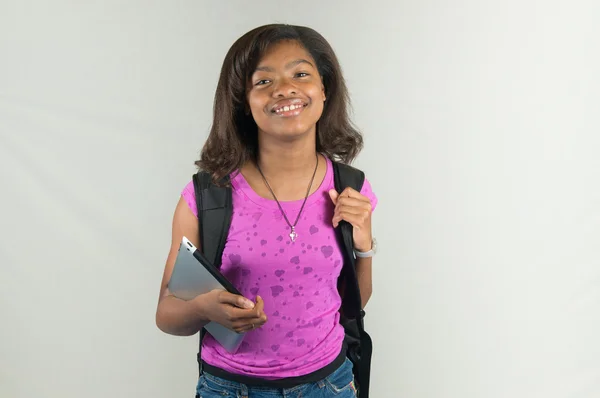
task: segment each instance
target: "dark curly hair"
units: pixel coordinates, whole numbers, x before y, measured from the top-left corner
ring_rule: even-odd
[[[363,145],[362,135],[350,120],[348,112],[350,101],[347,89],[338,60],[332,48],[322,35],[311,28],[284,24],[270,24],[253,29],[238,39],[229,50],[224,60],[216,90],[213,109],[213,121],[209,135],[201,152],[200,159],[194,163],[201,169],[210,173],[215,183],[242,166],[249,160],[256,161],[258,153],[258,133],[257,126],[251,114],[247,115],[246,94],[247,83],[262,57],[270,46],[284,40],[298,41],[312,56],[323,81],[327,100],[324,104],[323,112],[317,124],[316,150],[333,159],[347,164],[351,163],[362,149]]]

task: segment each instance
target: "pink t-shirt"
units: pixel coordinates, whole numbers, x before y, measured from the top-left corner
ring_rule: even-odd
[[[344,337],[344,329],[339,323],[339,310],[341,301],[337,288],[337,280],[342,267],[343,257],[331,222],[334,207],[327,191],[334,188],[332,163],[328,158],[326,175],[317,191],[309,196],[296,228],[297,238],[293,243],[289,236],[290,230],[275,200],[262,198],[251,188],[241,173],[233,173],[233,211],[231,224],[223,254],[221,271],[244,296],[252,300],[259,294],[263,299],[268,320],[263,327],[247,332],[243,343],[236,353],[230,354],[207,333],[203,343],[202,358],[206,363],[234,374],[269,379],[299,376],[311,373],[329,364],[339,355]],[[303,200],[280,202],[291,223],[295,221]],[[197,216],[193,182],[189,182],[181,193],[192,212]],[[374,210],[378,201],[366,179],[361,193],[369,198]]]

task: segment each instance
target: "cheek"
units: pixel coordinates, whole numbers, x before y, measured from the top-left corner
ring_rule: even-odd
[[[322,102],[319,102],[314,104],[312,113],[317,120],[318,121],[321,117],[323,113],[324,105]]]
[[[322,95],[320,91],[318,93],[317,91],[316,96],[311,97],[313,98],[313,112],[318,113],[319,115],[323,112],[324,106],[323,96]]]
[[[255,96],[249,96],[247,99],[249,107],[252,112],[252,113],[256,113],[260,108],[260,103],[259,99]]]
[[[322,109],[324,104],[325,96],[323,91],[319,88],[315,88],[310,92],[310,96],[312,99],[314,104],[321,108]]]
[[[250,112],[250,115],[256,120],[254,121],[258,123],[258,119],[259,120],[266,118],[266,114],[265,116],[264,111],[265,104],[259,99],[255,97],[254,98],[250,97],[248,99],[248,104]]]

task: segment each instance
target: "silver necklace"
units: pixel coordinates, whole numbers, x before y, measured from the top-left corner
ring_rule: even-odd
[[[263,179],[267,187],[271,193],[277,204],[286,222],[291,229],[289,236],[292,242],[294,242],[298,236],[295,230],[295,228],[298,222],[308,197],[315,177],[319,162],[318,154],[317,153],[316,165],[302,205],[299,211],[296,219],[293,225],[289,222],[286,214],[269,184],[261,169],[256,161],[257,168]]]

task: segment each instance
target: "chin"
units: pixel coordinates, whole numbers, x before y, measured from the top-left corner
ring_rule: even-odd
[[[287,123],[283,125],[269,126],[262,130],[268,135],[275,137],[291,139],[299,138],[307,135],[314,131],[315,131],[314,124],[306,124],[302,123],[294,124],[287,124]]]
[[[308,126],[304,128],[300,128],[284,129],[280,130],[275,133],[276,136],[284,138],[293,139],[300,138],[310,134],[311,130]]]

